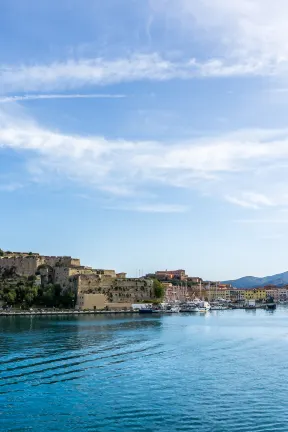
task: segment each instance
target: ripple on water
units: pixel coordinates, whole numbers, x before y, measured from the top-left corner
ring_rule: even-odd
[[[288,329],[287,312],[280,309],[274,314],[268,315],[261,311],[254,315],[236,311],[203,317],[198,316],[144,317],[89,317],[33,319],[32,323],[26,318],[9,319],[9,325],[1,317],[0,350],[0,375],[1,431],[62,431],[68,429],[74,431],[116,432],[129,431],[146,432],[150,431],[249,432],[288,431],[286,384],[288,377],[286,362],[288,351],[287,333]]]

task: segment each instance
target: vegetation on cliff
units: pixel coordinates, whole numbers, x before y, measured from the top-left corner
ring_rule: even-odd
[[[153,284],[153,288],[155,297],[158,299],[162,299],[164,297],[165,291],[162,283],[156,279],[154,279]]]
[[[0,299],[5,305],[26,308],[33,306],[69,308],[73,307],[75,303],[75,295],[70,291],[62,292],[60,285],[49,284],[44,287],[36,285],[36,276],[31,276],[27,278],[18,276],[11,271],[9,272],[5,272],[1,275],[0,282]]]

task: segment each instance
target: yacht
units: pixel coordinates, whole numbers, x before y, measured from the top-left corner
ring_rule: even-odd
[[[168,313],[179,313],[180,311],[180,307],[178,306],[174,306],[176,305],[172,306],[169,305],[165,308],[165,312]]]
[[[227,310],[228,310],[228,307],[224,305],[214,304],[216,305],[211,305],[210,310],[212,311]]]
[[[190,313],[199,312],[199,308],[197,304],[193,303],[186,303],[182,305],[180,309],[180,312],[186,313]]]
[[[210,302],[202,301],[204,302],[200,302],[199,307],[199,312],[202,313],[210,311],[211,307],[209,303]]]

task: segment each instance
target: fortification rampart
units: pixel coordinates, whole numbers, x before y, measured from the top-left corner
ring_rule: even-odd
[[[5,270],[14,270],[17,275],[22,276],[28,277],[34,275],[37,271],[40,266],[48,266],[53,269],[57,269],[63,267],[69,267],[80,266],[80,260],[69,257],[46,256],[42,256],[38,254],[20,254],[12,253],[10,254],[6,254],[0,258],[0,274],[3,274]]]
[[[107,298],[109,302],[137,302],[145,300],[154,300],[153,285],[153,281],[149,279],[118,279],[107,276],[102,276],[94,274],[81,274],[70,277],[70,286],[77,294],[77,296],[84,294],[104,294]]]

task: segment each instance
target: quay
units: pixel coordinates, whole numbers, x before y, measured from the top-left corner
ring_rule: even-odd
[[[124,310],[110,311],[84,311],[73,310],[69,311],[42,311],[44,312],[36,311],[1,311],[0,313],[0,317],[3,316],[62,316],[89,315],[100,315],[107,314],[111,315],[116,314],[138,314],[138,311],[134,311],[130,310],[126,311]]]
[[[7,311],[0,311],[0,317],[3,316],[64,316],[87,315],[108,315],[121,314],[132,315],[139,314],[139,310],[134,310],[128,309],[130,310],[67,310],[53,311],[49,310],[35,311],[15,311],[11,310]],[[236,310],[255,310],[259,309],[272,310],[276,308],[276,303],[268,303],[266,304],[258,304],[252,307],[247,306],[243,305],[231,305],[226,309],[231,311]],[[164,311],[158,311],[159,314],[166,312]],[[180,312],[181,313],[188,313],[186,312]]]

